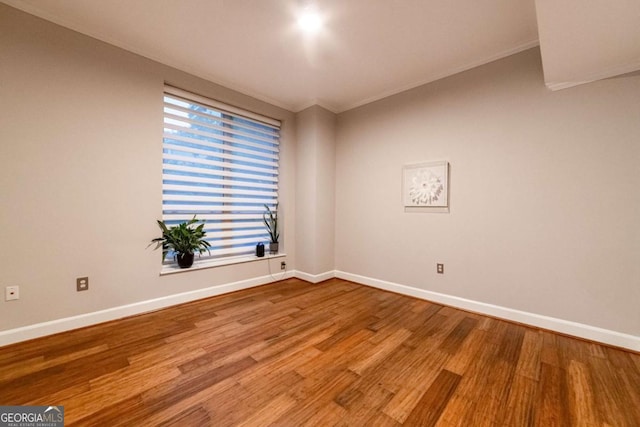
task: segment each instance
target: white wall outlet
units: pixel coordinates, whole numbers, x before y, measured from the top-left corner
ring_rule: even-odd
[[[440,263],[437,263],[437,273],[440,274],[444,274],[444,264]]]
[[[5,289],[5,299],[6,301],[17,300],[19,299],[19,286],[7,286]]]
[[[87,277],[76,278],[76,284],[77,292],[85,291],[89,289],[89,278]]]

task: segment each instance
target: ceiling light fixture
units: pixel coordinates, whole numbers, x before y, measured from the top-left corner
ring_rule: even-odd
[[[323,24],[323,20],[315,5],[309,2],[303,6],[299,12],[298,17],[297,23],[299,28],[306,33],[312,34],[318,32],[322,28]]]

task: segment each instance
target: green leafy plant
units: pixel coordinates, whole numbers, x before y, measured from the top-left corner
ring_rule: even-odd
[[[278,214],[277,212],[278,208],[278,204],[277,202],[273,211],[265,203],[266,212],[263,213],[263,219],[268,232],[272,243],[278,243],[279,239],[278,222]]]
[[[154,250],[162,247],[163,251],[163,260],[170,250],[174,251],[179,254],[189,254],[209,252],[210,243],[204,239],[207,233],[203,230],[204,222],[196,227],[193,225],[199,222],[195,216],[190,220],[171,227],[167,226],[164,221],[156,220],[162,232],[162,237],[156,238],[152,240],[149,246],[156,244]]]

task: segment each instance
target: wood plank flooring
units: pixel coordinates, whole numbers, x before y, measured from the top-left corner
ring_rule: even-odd
[[[127,426],[268,426],[640,426],[640,355],[442,306],[336,279],[314,285],[295,279],[290,280],[178,306],[148,314],[0,348],[0,405],[64,405],[66,425]]]

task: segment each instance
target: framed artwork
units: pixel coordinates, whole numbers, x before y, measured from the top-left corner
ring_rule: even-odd
[[[441,212],[443,211],[448,212],[449,202],[449,165],[447,161],[435,161],[417,164],[405,165],[403,168],[403,184],[402,189],[403,203],[406,208],[430,211],[432,207]]]

